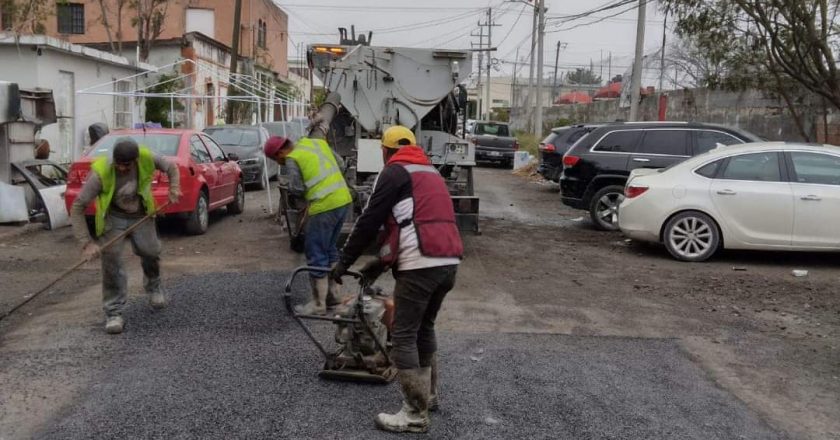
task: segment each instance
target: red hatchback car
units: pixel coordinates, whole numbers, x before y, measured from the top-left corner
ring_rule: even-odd
[[[188,233],[197,235],[206,232],[209,221],[209,212],[225,206],[230,214],[240,214],[244,209],[244,190],[241,171],[234,156],[229,157],[215,141],[205,134],[194,130],[174,129],[114,130],[84,152],[82,157],[71,165],[68,175],[65,203],[69,213],[72,205],[90,171],[90,165],[97,157],[110,155],[117,140],[124,137],[131,137],[140,145],[148,148],[158,155],[165,156],[176,163],[180,171],[181,188],[183,195],[177,204],[167,206],[163,213],[167,215],[177,215],[185,219],[185,226]],[[169,182],[167,175],[156,170],[152,190],[157,206],[161,206],[168,201]],[[94,208],[92,203],[85,213],[90,216],[94,216]]]

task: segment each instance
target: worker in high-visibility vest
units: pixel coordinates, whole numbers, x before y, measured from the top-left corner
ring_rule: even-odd
[[[353,199],[344,178],[339,162],[329,146],[324,140],[304,137],[293,143],[287,137],[271,136],[266,143],[264,150],[266,157],[286,165],[289,181],[290,194],[304,197],[308,203],[308,220],[305,227],[305,241],[304,250],[308,266],[331,267],[338,262],[339,255],[337,247],[337,243],[343,223]],[[309,303],[295,310],[302,314],[325,314],[328,308],[340,304],[340,296],[337,284],[323,272],[318,273],[312,272],[310,276],[313,298]]]
[[[83,244],[82,257],[89,260],[101,252],[103,305],[106,316],[105,331],[111,335],[123,332],[124,322],[122,313],[127,297],[127,279],[121,256],[124,240],[120,240],[106,249],[100,249],[99,244],[118,236],[142,218],[156,212],[151,186],[155,170],[165,171],[169,180],[169,203],[177,203],[181,195],[179,172],[176,164],[144,147],[140,147],[135,140],[127,137],[116,140],[111,155],[98,158],[91,165],[91,171],[72,205],[70,214],[74,235]],[[161,289],[160,264],[161,246],[154,221],[147,221],[128,234],[135,254],[141,257],[144,276],[144,288],[149,296],[150,305],[157,310],[166,306],[166,299]],[[91,238],[87,228],[85,210],[90,203],[95,201],[95,237]]]

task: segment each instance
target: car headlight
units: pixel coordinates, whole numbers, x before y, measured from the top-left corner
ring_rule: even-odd
[[[241,160],[240,161],[239,163],[243,165],[249,165],[258,164],[260,163],[260,159],[258,158],[251,158],[247,159]]]

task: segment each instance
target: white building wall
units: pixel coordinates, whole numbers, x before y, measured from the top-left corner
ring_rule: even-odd
[[[66,79],[72,75],[75,91],[108,82],[116,78],[123,78],[134,74],[135,70],[127,66],[123,67],[82,56],[70,54],[45,47],[41,47],[41,55],[31,46],[17,46],[1,45],[0,50],[0,80],[16,82],[22,88],[30,88],[39,87],[53,90],[58,116],[73,122],[61,122],[43,127],[40,137],[48,140],[51,146],[51,159],[61,163],[68,163],[78,158],[89,141],[87,129],[92,123],[102,122],[113,128],[115,97],[110,95],[86,95],[73,93],[72,102],[68,103],[64,102],[66,98],[61,91],[62,84],[67,84]],[[142,121],[141,110],[144,106],[132,98],[130,104],[132,115],[132,121]],[[61,124],[69,124],[72,132],[69,137],[62,138],[60,131]],[[63,112],[66,108],[70,112]]]

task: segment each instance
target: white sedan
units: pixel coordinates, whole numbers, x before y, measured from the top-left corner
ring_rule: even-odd
[[[619,228],[629,237],[639,240],[663,243],[674,258],[685,261],[705,261],[721,248],[810,251],[840,251],[840,147],[786,143],[753,143],[716,149],[663,170],[639,169],[633,171],[625,187],[625,199],[619,207]]]

